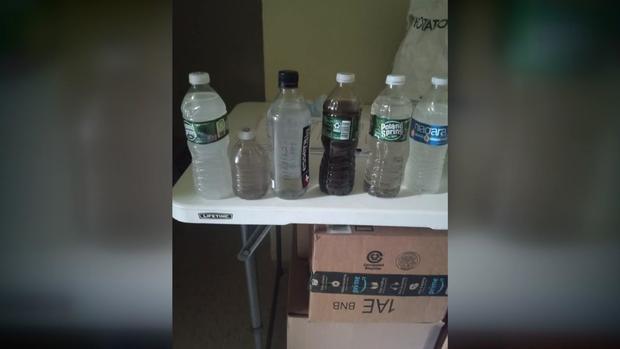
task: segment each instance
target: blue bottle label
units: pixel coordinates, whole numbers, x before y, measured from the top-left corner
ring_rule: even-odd
[[[410,137],[414,140],[428,145],[435,146],[440,146],[448,144],[448,125],[443,126],[431,125],[420,122],[412,118],[412,125],[410,133]]]

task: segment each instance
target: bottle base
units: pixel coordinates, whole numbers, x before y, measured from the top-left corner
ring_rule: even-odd
[[[199,189],[196,190],[201,198],[208,200],[216,200],[229,198],[234,196],[235,195],[231,192],[227,193],[215,193],[208,191],[202,191]]]
[[[276,196],[281,199],[286,200],[293,200],[298,199],[303,196],[307,192],[303,192],[301,193],[276,193]]]
[[[324,191],[322,187],[320,191],[328,195],[340,196],[344,196],[349,195],[352,191],[353,188],[352,187],[344,190],[334,190],[326,189]]]
[[[297,199],[301,197],[305,194],[306,190],[299,192],[275,192],[275,194],[278,198],[286,200],[293,200]]]
[[[331,159],[331,163],[326,154],[323,156],[320,167],[319,180],[319,185],[320,191],[328,195],[341,196],[345,196],[351,193],[353,189],[355,178],[355,171],[354,148],[353,148],[351,157],[352,161],[347,160],[345,161],[340,160],[339,162],[334,158]],[[349,162],[348,165],[343,166],[342,164]]]
[[[245,200],[256,200],[260,199],[264,197],[266,193],[263,193],[265,194],[249,196],[245,195],[242,196],[237,194],[235,195],[238,197]]]
[[[400,190],[400,186],[394,189],[380,189],[375,186],[371,186],[368,182],[364,181],[364,191],[366,192],[370,195],[383,198],[391,198],[395,197],[399,194]]]
[[[408,190],[414,195],[432,194],[436,194],[440,193],[440,188],[438,187],[434,188],[422,187],[418,186],[414,186]]]

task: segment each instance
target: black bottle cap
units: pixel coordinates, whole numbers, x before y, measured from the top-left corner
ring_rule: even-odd
[[[298,72],[293,70],[280,70],[278,73],[278,86],[281,88],[297,88],[298,86]]]

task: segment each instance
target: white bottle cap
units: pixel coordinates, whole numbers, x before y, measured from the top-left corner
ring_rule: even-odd
[[[404,85],[406,79],[404,75],[395,75],[389,74],[391,75],[387,75],[386,78],[385,83],[389,85]]]
[[[444,86],[448,84],[448,79],[446,78],[432,77],[431,80],[432,84],[436,86]]]
[[[355,80],[355,74],[353,73],[342,72],[338,72],[336,76],[336,81],[339,83],[353,83]]]
[[[210,81],[210,77],[208,73],[204,72],[192,72],[190,73],[189,74],[189,80],[190,84],[195,85],[204,84],[208,84]]]
[[[244,127],[243,129],[238,132],[238,138],[241,140],[253,140],[255,137],[254,132],[248,127]]]

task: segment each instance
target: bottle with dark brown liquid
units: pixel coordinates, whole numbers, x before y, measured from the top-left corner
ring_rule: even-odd
[[[358,139],[358,131],[361,112],[361,105],[352,88],[352,84],[355,79],[355,75],[351,73],[338,73],[336,79],[338,84],[327,98],[323,105],[322,134],[321,140],[324,147],[324,154],[320,165],[319,184],[322,192],[332,195],[347,195],[352,191],[355,178],[355,156]]]

